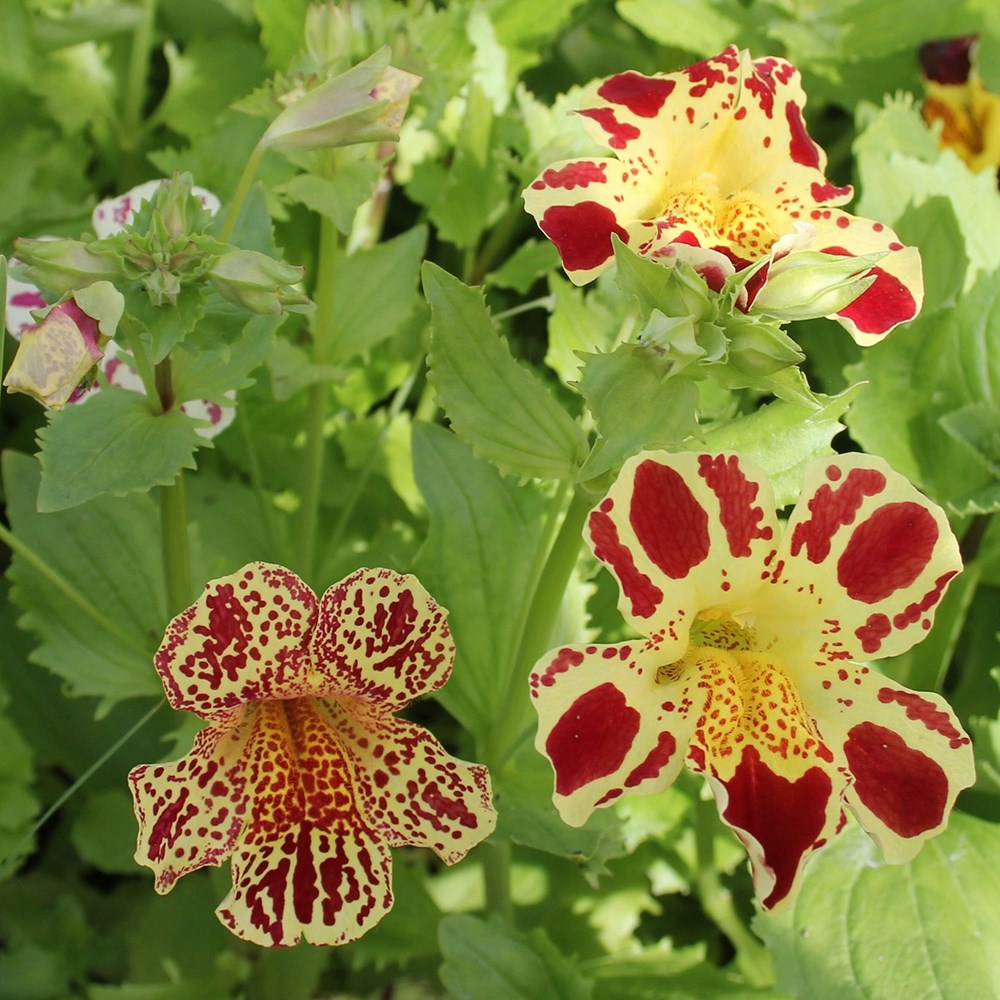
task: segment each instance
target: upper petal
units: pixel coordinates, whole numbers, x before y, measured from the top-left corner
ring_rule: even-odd
[[[607,565],[621,586],[619,606],[627,621],[642,634],[662,633],[677,643],[674,660],[685,652],[691,620],[699,611],[721,605],[744,606],[759,588],[776,544],[777,528],[772,489],[761,469],[731,453],[716,454],[645,452],[627,461],[609,494],[590,515],[585,535],[596,556]]]
[[[957,794],[975,781],[975,767],[971,744],[947,703],[938,695],[914,692],[859,664],[843,663],[836,669],[810,675],[801,686],[802,696],[826,740],[841,747],[853,780],[845,801],[891,863],[902,863],[914,857],[926,840],[944,829]]]
[[[817,208],[808,212],[808,219],[816,228],[815,251],[852,257],[884,251],[887,255],[869,271],[875,278],[875,282],[851,303],[830,317],[838,321],[861,346],[874,344],[898,324],[914,319],[922,306],[924,290],[919,249],[901,244],[893,230],[880,223],[835,209]]]
[[[434,736],[421,726],[384,714],[360,699],[326,700],[322,708],[331,727],[341,736],[354,771],[354,782],[359,803],[368,823],[389,846],[412,846],[432,848],[448,865],[456,862],[494,830],[497,817],[492,805],[489,773],[484,766],[461,761],[448,754]]]
[[[785,662],[808,664],[808,669],[845,659],[866,660],[903,653],[926,634],[947,584],[961,568],[958,546],[943,512],[878,457],[845,454],[807,467],[801,499],[789,520],[770,582],[758,601],[758,626],[783,647]]]
[[[566,647],[550,652],[538,662],[530,678],[531,696],[540,720],[535,747],[550,760],[555,774],[554,804],[566,824],[581,826],[598,806],[606,805],[624,793],[653,794],[672,784],[681,768],[692,726],[684,705],[674,692],[657,684],[658,670],[676,656],[672,643],[654,639],[602,646]]]
[[[432,598],[414,576],[399,574],[387,569],[360,569],[326,591],[322,598],[311,646],[317,670],[323,678],[323,695],[347,695],[382,704],[394,711],[443,685],[450,675],[455,649],[446,620],[446,611]]]
[[[226,717],[233,707],[250,702],[293,697],[313,691],[316,678],[310,677],[307,644],[317,611],[316,597],[297,575],[280,566],[258,562],[248,564],[237,572],[207,583],[196,603],[170,621],[154,661],[172,707],[191,711],[209,720]]]
[[[136,766],[128,775],[139,829],[135,861],[154,870],[156,891],[168,892],[179,877],[207,865],[220,865],[231,853],[244,823],[247,806],[247,781],[244,751],[253,727],[253,719],[240,716],[232,726],[207,727],[197,734],[192,749],[185,757],[171,763]]]

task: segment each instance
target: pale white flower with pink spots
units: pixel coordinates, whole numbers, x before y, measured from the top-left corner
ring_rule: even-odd
[[[770,269],[788,270],[789,256],[806,251],[836,258],[858,258],[863,282],[850,285],[849,302],[828,293],[846,287],[842,263],[825,274],[815,266],[795,276],[802,281],[802,308],[795,309],[786,288],[781,296],[778,318],[804,315],[807,302],[826,310],[862,345],[869,345],[918,313],[924,295],[919,252],[902,244],[893,231],[881,223],[850,215],[838,208],[852,198],[852,187],[833,185],[824,174],[826,156],[808,135],[802,112],[806,100],[796,68],[775,56],[755,60],[732,46],[717,55],[674,73],[649,76],[630,71],[615,75],[596,86],[592,100],[578,112],[592,137],[615,152],[615,156],[558,161],[543,171],[524,191],[525,207],[559,251],[567,275],[578,285],[593,279],[614,264],[612,235],[643,256],[666,263],[679,259],[695,267],[715,292],[736,274],[748,273],[736,305],[745,311],[767,314],[766,285]]]
[[[487,768],[454,759],[427,730],[393,714],[448,681],[455,651],[444,611],[414,578],[384,569],[359,569],[318,597],[294,573],[280,566],[253,562],[232,575],[209,582],[197,602],[171,621],[154,660],[172,708],[193,712],[207,722],[187,756],[172,763],[136,766],[129,775],[139,827],[136,861],[154,870],[156,891],[166,894],[185,873],[232,858],[233,887],[216,914],[238,936],[264,946],[288,946],[303,938],[315,944],[336,945],[359,938],[385,915],[392,905],[390,848],[407,845],[430,848],[448,864],[459,860],[495,828]]]

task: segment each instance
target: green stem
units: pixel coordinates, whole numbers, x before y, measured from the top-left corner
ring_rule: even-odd
[[[0,875],[12,864],[24,848],[52,816],[127,742],[147,723],[166,702],[161,699],[111,746],[66,789],[35,823],[32,828],[25,836],[0,863]]]
[[[522,740],[524,731],[523,705],[525,701],[529,674],[534,665],[547,648],[569,579],[577,560],[582,540],[583,527],[594,501],[591,493],[578,487],[575,491],[533,590],[513,669],[510,675],[505,694],[498,708],[497,723],[487,743],[487,761],[498,770]]]
[[[303,462],[302,502],[298,513],[299,525],[299,546],[298,559],[301,572],[308,581],[314,567],[316,538],[325,459],[325,426],[331,389],[324,379],[309,386],[305,451]],[[340,251],[340,235],[333,223],[324,217],[321,221],[315,297],[316,307],[314,327],[313,360],[318,366],[331,363],[336,348],[333,287],[336,261]]]
[[[140,179],[141,163],[137,154],[144,134],[143,113],[146,98],[150,56],[155,26],[156,0],[142,0],[142,16],[133,34],[128,70],[123,96],[118,169],[118,180],[124,188],[130,187]]]
[[[47,562],[4,526],[0,524],[0,539],[10,550],[21,558],[69,600],[79,608],[98,625],[147,662],[151,659],[152,651],[136,642],[135,638],[118,626],[115,622],[108,618],[68,581],[50,566]]]
[[[239,218],[243,203],[252,183],[261,159],[266,148],[258,144],[251,152],[237,185],[235,192],[226,209],[225,216],[219,234],[219,242],[228,243],[232,236]]]
[[[489,842],[483,846],[483,861],[487,914],[498,914],[506,923],[513,924],[514,910],[511,892],[511,856],[512,850],[510,841],[496,842]]]
[[[491,270],[496,259],[512,239],[515,233],[524,225],[525,213],[520,198],[516,198],[499,221],[492,229],[475,259],[467,265],[468,279],[465,284],[475,285],[481,284],[487,273]]]
[[[185,608],[194,596],[191,570],[189,536],[186,508],[184,472],[180,469],[172,485],[159,488],[161,538],[161,552],[169,614],[173,616]],[[156,388],[162,411],[167,414],[175,403],[170,359],[166,357],[155,369]]]
[[[715,862],[714,838],[719,822],[714,800],[700,796],[695,797],[695,834],[697,869],[695,877],[695,887],[704,912],[727,937],[735,949],[737,966],[752,986],[766,986],[774,983],[773,969],[769,953],[744,924],[737,913],[729,890],[722,885]]]
[[[285,552],[278,529],[274,505],[268,492],[264,487],[260,463],[252,432],[247,414],[243,413],[238,423],[240,427],[247,455],[251,483],[255,493],[269,548],[274,553]]]

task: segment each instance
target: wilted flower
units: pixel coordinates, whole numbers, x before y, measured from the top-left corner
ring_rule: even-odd
[[[253,562],[232,575],[210,582],[196,603],[172,620],[154,660],[172,707],[193,712],[208,722],[187,756],[173,763],[135,767],[129,777],[140,827],[136,860],[156,872],[156,890],[165,894],[183,874],[232,858],[233,889],[216,910],[222,922],[239,936],[262,945],[292,945],[302,937],[315,944],[339,944],[359,938],[392,907],[390,846],[431,847],[446,863],[456,862],[493,830],[496,820],[486,768],[453,759],[426,729],[393,716],[417,697],[443,686],[450,674],[455,649],[442,610],[414,578],[383,569],[361,569],[327,590],[320,600],[295,574],[279,566]]]
[[[757,897],[769,909],[792,897],[807,859],[842,828],[848,807],[893,863],[911,859],[927,839],[944,829],[957,793],[975,780],[971,745],[946,703],[938,695],[914,693],[860,662],[900,654],[925,637],[947,584],[962,566],[945,514],[879,459],[861,455],[839,456],[809,467],[801,500],[783,530],[775,514],[772,491],[762,471],[736,455],[649,452],[626,461],[616,484],[589,517],[586,540],[619,582],[621,614],[643,638],[614,644],[562,647],[540,659],[530,680],[539,720],[537,746],[555,768],[555,804],[565,822],[580,826],[595,809],[629,793],[654,794],[668,788],[684,765],[707,778],[723,821],[735,830],[749,852]]]
[[[759,303],[772,266],[803,251],[858,259],[854,285],[846,285],[842,266],[825,273],[816,263],[802,276],[803,302],[790,302],[790,291],[782,292],[782,309],[801,315],[816,315],[805,307],[827,308],[860,344],[872,344],[896,325],[914,317],[922,303],[923,287],[918,250],[903,246],[889,227],[837,209],[852,197],[852,187],[834,185],[824,176],[825,154],[809,137],[802,114],[805,98],[796,68],[774,56],[755,60],[731,46],[718,55],[676,73],[647,76],[630,70],[597,85],[592,102],[579,111],[590,134],[615,152],[617,157],[568,160],[551,164],[524,192],[525,206],[557,248],[568,276],[579,285],[591,280],[613,264],[613,234],[638,254],[667,263],[681,259],[693,265],[716,292],[736,274],[748,276],[737,305],[744,310],[766,311]]]
[[[1000,96],[986,89],[974,68],[973,50],[976,42],[975,36],[966,36],[926,43],[920,50],[920,60],[923,68],[926,93],[923,109],[925,119],[930,123],[941,122],[941,146],[952,149],[975,172],[987,169],[1000,170]]]

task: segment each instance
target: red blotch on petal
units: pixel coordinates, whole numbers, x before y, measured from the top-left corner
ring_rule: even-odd
[[[913,318],[917,312],[917,304],[910,290],[895,276],[875,265],[868,274],[876,276],[876,281],[848,306],[840,310],[837,314],[852,321],[861,333],[878,334],[886,332],[898,324]]]
[[[788,895],[806,853],[817,845],[826,822],[827,807],[832,791],[832,782],[829,775],[818,767],[810,768],[795,782],[774,773],[762,762],[758,749],[750,746],[744,749],[742,758],[731,780],[725,784],[730,798],[722,818],[738,831],[744,831],[761,845],[765,865],[774,873],[775,885],[762,905],[768,909]]]
[[[811,186],[811,193],[814,200],[818,203],[827,202],[837,198],[850,198],[853,193],[853,189],[850,185],[844,186],[837,186],[829,182],[821,184],[818,182],[813,182]],[[847,219],[838,219],[838,226],[843,222],[845,226],[849,223]]]
[[[682,579],[708,556],[710,541],[707,514],[679,473],[652,460],[646,460],[636,467],[630,510],[630,523],[645,553],[655,565],[671,579]]]
[[[948,779],[940,765],[922,752],[908,746],[901,737],[890,729],[865,721],[853,727],[848,733],[844,748],[848,763],[855,780],[854,789],[861,802],[890,829],[901,837],[908,838],[917,836],[940,825],[943,819],[948,799]]]
[[[889,618],[885,615],[880,613],[871,614],[865,624],[855,629],[855,634],[861,642],[865,653],[874,654],[881,648],[882,642],[889,634],[892,628]]]
[[[774,534],[769,526],[760,527],[764,514],[761,507],[752,505],[759,490],[759,484],[748,480],[740,467],[738,456],[700,455],[699,460],[699,473],[718,498],[720,505],[720,518],[725,529],[731,555],[735,557],[745,557],[751,555],[750,542],[758,538],[768,540]]]
[[[926,567],[933,553],[939,534],[937,523],[929,511],[913,501],[886,504],[877,510],[855,529],[837,564],[837,579],[852,599],[872,605],[887,598],[898,590],[910,586]]]
[[[950,716],[931,701],[912,691],[903,691],[886,687],[879,690],[877,699],[884,704],[896,703],[905,708],[907,717],[912,720],[919,721],[928,729],[941,735],[948,739],[951,747],[955,749],[971,741],[953,724]]]
[[[661,732],[656,745],[642,762],[633,769],[626,778],[624,783],[626,787],[633,787],[648,779],[656,778],[673,757],[676,750],[676,740],[670,732]]]
[[[640,726],[640,714],[627,704],[624,695],[610,681],[580,696],[558,721],[546,740],[545,749],[555,771],[557,794],[569,795],[585,785],[614,772],[619,768],[631,748]]]
[[[785,108],[786,119],[790,130],[790,154],[793,161],[801,165],[818,169],[820,161],[819,149],[809,136],[802,115],[801,110],[794,102],[788,101]]]
[[[628,123],[619,122],[613,109],[609,108],[582,109],[578,113],[595,121],[608,134],[608,144],[612,149],[623,150],[629,142],[637,138],[641,135],[640,129]]]
[[[552,169],[545,170],[539,179],[531,185],[533,189],[543,190],[547,188],[571,190],[576,187],[585,187],[592,183],[608,183],[605,174],[607,163],[596,163],[585,159],[567,164],[558,170]]]
[[[656,116],[676,86],[676,82],[670,79],[646,76],[636,72],[629,71],[613,76],[602,84],[597,93],[601,97],[613,103],[623,105],[638,117],[651,118]]]
[[[815,564],[823,562],[829,554],[832,536],[842,527],[852,523],[865,497],[877,495],[884,489],[886,482],[884,475],[876,469],[850,469],[843,482],[835,488],[825,484],[818,489],[808,504],[811,517],[796,525],[791,539],[791,554],[796,556],[805,545],[807,558]]]
[[[541,229],[557,248],[566,269],[570,271],[587,271],[600,266],[614,255],[610,237],[615,233],[623,242],[628,243],[628,234],[618,223],[614,211],[594,201],[585,201],[574,205],[557,205],[547,208],[539,223]]]
[[[603,511],[597,510],[590,515],[589,529],[596,557],[608,565],[616,577],[624,594],[631,602],[633,615],[642,618],[650,617],[663,599],[663,593],[649,578],[636,567],[631,553],[628,548],[621,544],[614,521]]]

